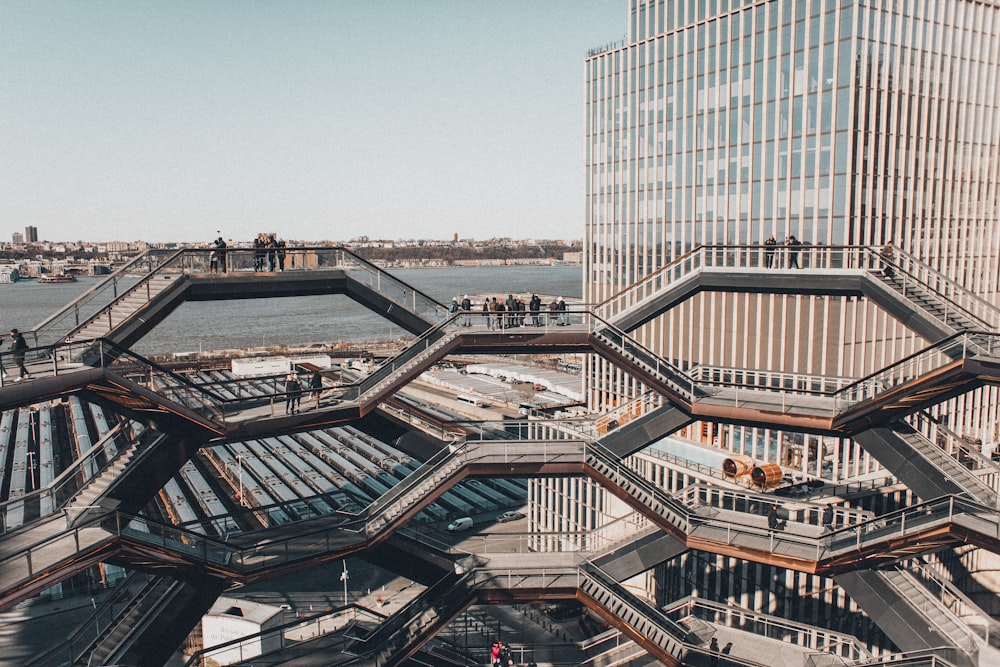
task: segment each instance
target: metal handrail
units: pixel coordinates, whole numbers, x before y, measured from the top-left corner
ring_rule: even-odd
[[[44,359],[54,375],[78,370],[82,361],[88,365],[124,368],[126,358],[133,361],[151,374],[145,379],[161,378],[170,381],[158,387],[168,398],[172,396],[190,408],[206,410],[223,423],[231,421],[247,407],[259,405],[260,396],[227,399],[220,395],[220,390],[259,380],[247,379],[199,384],[157,366],[152,362],[102,339],[96,339],[29,350],[37,359]],[[810,395],[832,399],[829,409],[831,416],[842,414],[858,404],[965,357],[980,355],[1000,356],[1000,333],[964,332],[954,335],[833,392],[755,386],[747,391],[762,391],[791,395]],[[711,396],[720,392],[719,384],[695,380],[612,325],[587,311],[570,311],[565,314],[571,326],[583,325],[591,334],[658,378],[678,393],[681,399],[695,403],[700,397]],[[430,352],[468,330],[459,323],[460,315],[454,315],[417,337],[414,343],[384,363],[373,373],[352,384],[330,389],[325,392],[340,404],[364,401],[366,394],[378,393],[394,374],[409,367],[420,355]],[[276,387],[267,397],[272,403],[288,395]],[[0,363],[13,353],[0,353]],[[545,327],[562,325],[547,323]]]
[[[147,286],[157,277],[208,273],[217,249],[191,247],[178,250],[150,250],[133,259],[124,266],[24,334],[33,340],[33,347],[53,345],[84,326],[115,303],[144,289],[147,302],[157,294]],[[360,281],[394,302],[434,322],[442,318],[446,312],[446,308],[430,296],[398,279],[344,247],[301,246],[282,249],[294,264],[295,258],[301,258],[299,266],[288,270],[309,270],[339,267],[365,276]],[[254,262],[261,249],[232,247],[223,250],[225,263],[230,271],[235,273],[253,270]],[[138,280],[122,289],[124,279],[133,277]],[[314,269],[306,269],[307,264]]]
[[[770,630],[775,630],[777,635],[788,632],[814,637],[813,646],[802,646],[799,641],[791,641],[792,644],[803,648],[836,654],[854,661],[872,658],[871,652],[854,636],[760,612],[691,596],[688,596],[664,606],[664,611],[672,617],[691,615],[704,620],[765,637],[772,637]],[[746,623],[750,623],[753,629],[745,630]]]
[[[0,558],[0,564],[23,561],[32,577],[35,568],[49,565],[32,563],[32,554],[62,542],[69,542],[76,553],[84,543],[103,542],[118,536],[151,543],[160,548],[171,549],[206,562],[220,564],[248,573],[297,560],[304,556],[293,549],[296,543],[308,544],[329,551],[334,543],[344,543],[344,537],[364,543],[364,524],[377,518],[378,514],[370,514],[354,523],[342,514],[334,521],[317,520],[316,530],[243,548],[200,534],[118,512],[112,512],[83,522],[67,532],[47,538]],[[686,535],[701,527],[717,528],[726,532],[728,544],[740,533],[764,537],[767,551],[774,553],[786,542],[813,550],[815,559],[856,550],[905,535],[915,526],[923,528],[944,521],[953,522],[957,516],[967,513],[974,515],[981,521],[992,522],[997,528],[987,535],[993,539],[1000,539],[1000,518],[992,508],[955,496],[948,496],[877,517],[869,521],[835,530],[818,538],[701,517],[654,485],[643,484],[645,492],[676,514]],[[483,445],[476,460],[503,459],[508,455],[496,451],[495,442],[493,447]],[[106,534],[84,539],[84,529],[102,527]],[[638,476],[623,467],[618,471],[628,475],[634,485]],[[469,447],[450,455],[468,459]]]
[[[118,455],[101,465],[96,462],[100,459],[106,458],[106,446],[109,440],[119,440],[126,428],[131,428],[130,422],[119,422],[85,453],[74,461],[55,477],[50,485],[0,503],[0,535],[23,527],[16,526],[8,530],[6,523],[7,508],[17,503],[22,503],[26,507],[34,505],[39,506],[39,513],[34,517],[25,516],[25,525],[30,521],[56,512],[60,509],[60,505],[71,498],[123,455],[135,440],[150,438],[146,444],[167,436],[155,435],[149,430],[144,430],[124,445],[117,443]],[[51,511],[43,513],[41,509],[42,500],[47,498],[52,500]],[[96,472],[91,476],[83,471],[92,466]]]
[[[36,348],[56,343],[71,330],[118,298],[120,284],[123,279],[136,276],[140,279],[154,270],[161,262],[155,260],[161,256],[165,256],[168,262],[183,251],[149,250],[132,259],[103,280],[78,296],[60,309],[32,328],[31,332],[24,332],[26,337],[31,337]],[[45,335],[60,326],[60,322],[71,315],[73,316],[72,325],[63,331],[59,330],[51,335]],[[145,270],[137,271],[144,266]],[[131,289],[131,284],[125,288]]]
[[[711,245],[696,247],[605,299],[595,310],[602,318],[613,319],[651,295],[699,270],[711,268],[772,270],[782,268],[785,257],[794,252],[802,268],[826,270],[848,269],[879,270],[889,264],[895,268],[903,283],[904,295],[909,283],[917,284],[934,294],[946,304],[946,312],[959,311],[986,328],[996,328],[1000,323],[1000,309],[912,256],[896,248],[891,260],[881,254],[882,246],[836,246],[814,245],[785,246],[743,245]]]
[[[955,362],[956,360],[985,353],[996,357],[1000,351],[1000,334],[983,332],[961,332],[948,337],[887,366],[832,393],[838,410],[845,410],[861,402],[921,376],[923,374]],[[937,363],[929,363],[932,358],[937,359]]]

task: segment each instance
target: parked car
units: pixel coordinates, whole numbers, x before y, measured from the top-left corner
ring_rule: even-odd
[[[523,514],[517,511],[507,511],[497,517],[496,522],[503,523],[518,520],[524,518]]]

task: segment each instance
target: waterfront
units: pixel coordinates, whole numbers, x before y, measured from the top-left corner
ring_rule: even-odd
[[[407,335],[405,331],[342,295],[247,300],[185,303],[136,346],[136,351],[145,354],[288,344],[303,345],[333,341],[379,340]],[[390,273],[445,304],[455,295],[488,293],[500,296],[512,292],[529,292],[578,298],[582,291],[581,266],[465,267],[397,270]],[[0,327],[30,329],[81,293],[99,282],[101,278],[81,278],[78,283],[45,285],[32,280],[0,287],[0,303],[4,317]]]

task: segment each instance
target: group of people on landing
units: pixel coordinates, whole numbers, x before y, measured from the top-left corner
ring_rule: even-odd
[[[303,383],[296,372],[292,371],[287,374],[284,379],[284,391],[286,399],[285,410],[285,414],[295,414],[299,412],[301,400],[304,390]],[[323,379],[320,370],[315,370],[311,375],[309,381],[308,389],[314,399],[318,398],[322,392],[323,388]]]
[[[773,234],[764,243],[764,256],[765,268],[781,268],[783,262],[779,253],[779,245]],[[893,265],[895,258],[895,250],[892,240],[888,240],[879,251],[879,256],[883,275],[888,278],[894,277]],[[784,254],[787,258],[787,268],[801,268],[799,264],[799,255],[802,244],[794,235],[788,235],[784,242]]]
[[[286,259],[286,242],[273,234],[259,233],[253,241],[254,255],[253,268],[255,272],[270,271],[284,271]],[[209,255],[209,273],[227,272],[227,251],[228,245],[221,235],[212,242],[212,249]]]
[[[507,298],[499,297],[484,297],[482,304],[474,303],[467,294],[460,299],[456,296],[451,302],[448,309],[450,314],[460,314],[459,323],[463,326],[472,326],[472,314],[478,311],[485,320],[487,328],[494,330],[530,326],[539,327],[548,324],[563,326],[570,324],[567,305],[563,297],[555,297],[546,306],[538,295],[533,294],[526,305],[523,298],[508,294]]]
[[[794,235],[790,235],[784,240],[784,245],[786,249],[788,268],[800,268],[798,260],[801,243]],[[774,236],[770,235],[764,243],[765,249],[765,268],[771,268],[775,266],[775,259],[778,249],[778,245]],[[779,258],[778,267],[780,268],[781,262]]]
[[[286,255],[286,244],[284,240],[278,238],[273,234],[259,233],[253,243],[254,251],[254,272],[264,271],[266,261],[267,271],[274,272],[275,270],[284,271]]]

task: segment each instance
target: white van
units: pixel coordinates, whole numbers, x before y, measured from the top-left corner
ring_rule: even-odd
[[[487,404],[480,398],[474,395],[462,394],[456,395],[456,400],[462,403],[468,404],[477,407],[486,407]]]
[[[452,522],[447,526],[447,530],[451,532],[457,532],[466,530],[472,528],[473,524],[473,520],[469,517],[462,517]]]

